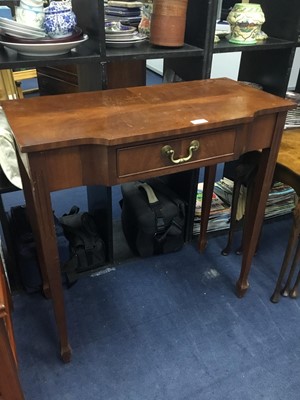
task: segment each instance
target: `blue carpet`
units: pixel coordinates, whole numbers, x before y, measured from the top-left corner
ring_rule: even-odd
[[[27,400],[103,400],[259,400],[285,400],[299,397],[300,355],[299,339],[300,335],[300,313],[299,300],[283,298],[276,306],[269,301],[281,263],[291,224],[290,217],[264,224],[259,253],[254,258],[250,279],[251,288],[242,300],[235,296],[235,283],[238,277],[241,258],[234,254],[224,257],[219,254],[226,241],[225,235],[211,235],[208,247],[204,254],[199,254],[194,243],[186,245],[180,252],[146,259],[137,259],[125,262],[105,274],[80,279],[71,289],[64,289],[70,340],[73,350],[73,356],[70,364],[65,365],[59,360],[57,339],[51,303],[37,294],[18,294],[14,296],[14,312],[13,316],[21,380]],[[60,193],[56,200],[60,203]]]

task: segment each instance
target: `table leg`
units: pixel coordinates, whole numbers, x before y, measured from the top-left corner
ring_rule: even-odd
[[[278,302],[280,298],[282,287],[282,283],[288,267],[291,258],[294,250],[299,239],[300,227],[300,200],[297,206],[294,211],[293,225],[290,234],[286,250],[283,261],[277,281],[275,289],[272,295],[270,300],[274,303]],[[288,293],[292,276],[293,275],[289,274],[289,278],[287,282],[283,291],[284,295],[288,296]]]
[[[300,259],[300,198],[294,210],[293,229],[294,233],[295,241],[294,245],[292,249],[294,253],[294,257],[287,280],[283,289],[281,293],[284,297],[289,296],[292,298],[297,298],[297,290],[300,278],[298,273],[296,281],[292,289],[291,288],[291,284],[298,264]]]
[[[60,262],[57,244],[56,234],[49,188],[47,186],[47,180],[43,173],[41,166],[43,165],[43,160],[37,160],[33,159],[30,166],[30,180],[22,164],[20,163],[20,168],[26,205],[28,204],[30,209],[30,220],[32,224],[33,233],[37,244],[38,253],[38,257],[43,277],[47,279],[47,283],[53,303],[55,319],[57,325],[61,348],[60,349],[62,360],[65,362],[69,362],[71,358],[71,350],[68,339],[65,308],[61,275]]]
[[[298,288],[300,281],[300,273],[299,271],[295,282],[293,287],[289,290],[288,294],[290,298],[297,298],[298,296]],[[299,239],[298,244],[294,258],[290,274],[291,275],[293,276],[294,271],[295,273],[296,268],[299,263],[300,259],[300,241]],[[285,295],[286,291],[291,287],[287,285],[286,286],[283,290],[283,295]]]
[[[216,172],[217,165],[213,165],[205,168],[203,194],[201,212],[200,230],[199,241],[199,250],[204,251],[207,245],[207,229],[209,218],[211,206],[212,198],[214,187]]]
[[[254,179],[254,182],[250,197],[250,204],[247,210],[242,242],[243,244],[243,256],[241,269],[239,278],[236,284],[237,294],[238,297],[243,297],[249,287],[248,278],[253,257],[255,253],[264,217],[266,203],[273,179],[274,171],[284,125],[286,113],[278,114],[273,136],[273,141],[270,148],[262,150],[257,173]]]
[[[267,151],[264,151],[261,158],[261,161],[258,172],[256,176],[250,197],[250,204],[247,208],[247,211],[245,215],[245,224],[242,241],[243,247],[243,254],[242,263],[239,280],[237,282],[237,293],[238,297],[243,297],[249,287],[248,276],[251,266],[252,259],[255,253],[256,248],[264,216],[265,207],[271,184],[272,179],[268,177],[267,172],[270,168],[268,168],[268,156]]]
[[[297,277],[293,287],[292,288],[289,293],[289,296],[294,299],[298,297],[298,289],[300,282],[300,270],[297,275]],[[300,240],[299,240],[297,249],[294,260],[295,265],[299,264],[300,258]]]

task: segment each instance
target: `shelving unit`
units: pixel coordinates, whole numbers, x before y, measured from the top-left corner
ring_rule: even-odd
[[[53,56],[45,57],[26,57],[4,47],[0,48],[0,69],[29,68],[35,68],[43,70],[51,67],[60,73],[65,69],[69,70],[74,84],[74,90],[83,91],[101,90],[114,87],[114,81],[109,85],[109,76],[113,67],[120,68],[126,63],[138,66],[141,70],[146,68],[146,60],[160,58],[164,59],[164,71],[170,69],[183,80],[205,79],[210,77],[213,53],[232,52],[241,51],[242,55],[239,74],[239,80],[252,81],[261,84],[266,91],[283,96],[286,91],[295,50],[298,44],[298,28],[300,12],[300,0],[255,0],[256,3],[260,3],[267,19],[262,29],[270,36],[266,41],[253,46],[244,46],[234,45],[223,39],[219,44],[214,44],[214,37],[217,9],[217,1],[209,0],[189,0],[187,14],[185,41],[184,47],[178,48],[165,48],[153,46],[147,42],[135,47],[119,49],[106,48],[105,43],[104,16],[104,4],[99,0],[72,0],[73,9],[78,18],[78,24],[90,39],[68,54],[57,57]],[[89,187],[87,191],[91,209],[97,208],[102,216],[103,236],[108,246],[108,261],[112,262],[114,258],[112,245],[113,241],[111,198],[111,189],[104,187]],[[174,175],[168,177],[170,184],[174,186],[188,204],[186,235],[187,242],[192,237],[194,208],[197,189],[198,170]],[[141,71],[141,83],[143,78]]]
[[[250,81],[261,85],[265,91],[284,97],[286,93],[291,69],[296,48],[298,45],[298,30],[300,15],[300,3],[296,0],[275,0],[270,2],[269,0],[256,0],[249,3],[259,3],[265,15],[266,20],[261,29],[268,35],[268,39],[253,45],[247,46],[230,44],[225,38],[215,45],[213,51],[215,53],[242,51],[242,53],[238,78],[241,81]]]
[[[217,2],[209,0],[190,0],[188,4],[185,43],[182,48],[165,48],[153,46],[146,42],[132,48],[114,49],[106,48],[105,43],[104,20],[104,5],[98,0],[84,0],[84,6],[82,0],[72,0],[73,7],[78,19],[78,24],[89,36],[89,40],[81,45],[77,49],[59,57],[52,56],[46,57],[26,57],[6,48],[0,48],[0,69],[17,68],[25,68],[62,65],[76,65],[78,70],[80,90],[95,90],[104,88],[106,65],[114,61],[141,60],[160,58],[164,59],[165,68],[171,68],[184,80],[200,79],[209,78],[212,58],[213,53],[231,52],[242,51],[242,57],[239,78],[245,80],[254,77],[256,82],[262,84],[265,90],[281,95],[285,93],[288,77],[292,63],[295,49],[298,45],[298,29],[300,4],[298,0],[255,0],[256,3],[260,3],[267,19],[262,29],[270,36],[268,40],[253,46],[244,46],[231,44],[225,38],[216,44],[213,43],[217,8]],[[274,83],[278,76],[280,83]],[[82,77],[89,70],[88,76]]]
[[[142,68],[146,69],[146,59],[163,58],[165,62],[165,68],[171,68],[185,80],[194,79],[202,79],[208,76],[211,60],[211,51],[213,44],[213,25],[216,11],[214,2],[206,0],[190,0],[188,6],[185,45],[180,48],[165,48],[153,46],[147,42],[135,47],[124,49],[110,49],[105,47],[104,13],[104,4],[98,0],[85,0],[83,5],[83,0],[73,0],[72,5],[78,20],[78,25],[89,36],[89,40],[70,53],[57,57],[26,57],[6,48],[0,49],[0,68],[35,68],[39,71],[51,70],[60,76],[66,69],[72,84],[66,86],[63,90],[86,91],[103,89],[120,86],[120,82],[110,82],[112,70],[122,68],[129,63],[132,70]],[[93,210],[97,209],[102,229],[102,235],[107,245],[108,252],[107,257],[109,263],[114,261],[111,195],[111,189],[104,187],[87,187],[89,208]],[[170,184],[180,187],[179,194],[190,204],[186,230],[186,241],[192,237],[193,203],[197,187],[192,183],[197,181],[198,171],[186,173],[169,177]],[[140,83],[144,81],[141,71]],[[129,79],[128,85],[132,84]]]
[[[234,45],[223,39],[214,45],[214,53],[242,52],[238,76],[238,80],[252,82],[261,85],[263,90],[285,98],[296,49],[299,45],[300,7],[300,2],[296,0],[274,0],[270,1],[266,0],[256,0],[249,3],[260,3],[266,20],[261,29],[269,36],[267,40],[260,42],[253,46]],[[226,163],[224,170],[224,175],[232,179],[235,175],[236,162]]]

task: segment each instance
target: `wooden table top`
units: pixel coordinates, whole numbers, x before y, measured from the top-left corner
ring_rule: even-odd
[[[174,137],[201,131],[251,122],[255,116],[287,110],[294,108],[293,102],[253,88],[226,78],[164,84],[154,86],[116,89],[112,90],[36,97],[27,99],[3,101],[2,105],[10,124],[21,152],[28,153],[85,144],[97,144],[109,146],[155,140],[172,135]]]
[[[285,130],[283,134],[278,156],[277,162],[285,166],[290,169],[296,173],[300,176],[300,129],[293,129],[289,130]]]

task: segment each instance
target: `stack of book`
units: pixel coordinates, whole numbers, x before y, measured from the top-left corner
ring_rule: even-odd
[[[230,217],[232,197],[234,183],[229,179],[224,177],[219,181],[215,183],[211,209],[208,226],[208,231],[215,231],[228,229],[230,225]],[[280,182],[275,182],[272,187],[268,197],[265,212],[265,219],[271,218],[284,215],[291,213],[295,206],[296,196],[294,189]],[[196,201],[194,225],[193,230],[194,236],[200,233],[200,221],[202,200],[203,188],[203,183],[199,183],[198,188]],[[247,192],[246,188],[243,185],[240,192],[237,216],[238,221],[244,216]]]
[[[136,22],[140,21],[141,17],[141,8],[143,3],[139,1],[126,0],[108,0],[105,6],[105,12],[106,16],[111,18],[116,17],[123,19],[129,22],[132,21]]]

